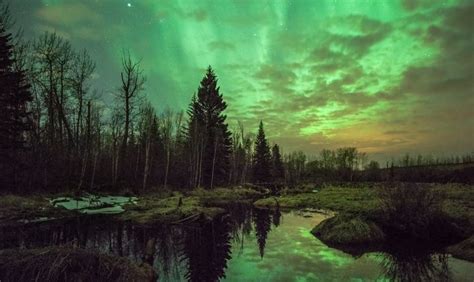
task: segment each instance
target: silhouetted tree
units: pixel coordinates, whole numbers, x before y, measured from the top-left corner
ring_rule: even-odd
[[[141,119],[139,123],[140,138],[140,142],[143,147],[144,162],[143,177],[143,185],[142,187],[144,191],[147,186],[149,179],[150,172],[152,167],[153,159],[155,148],[159,138],[158,133],[158,120],[154,109],[150,103],[146,103],[141,109]]]
[[[380,179],[380,166],[378,162],[376,161],[370,161],[366,168],[368,180],[373,181],[379,181]]]
[[[344,147],[346,148],[341,148],[337,149],[336,154],[336,160],[338,169],[341,177],[346,180],[352,181],[354,169],[356,168],[357,163],[357,159],[358,153],[356,148],[352,147]]]
[[[226,122],[226,116],[222,113],[227,107],[219,88],[217,85],[217,77],[209,65],[205,76],[201,81],[198,91],[197,99],[192,103],[190,111],[188,111],[190,121],[188,137],[203,143],[194,149],[200,157],[196,158],[198,166],[196,170],[198,177],[197,183],[211,188],[215,185],[222,185],[228,183],[229,161],[232,144],[231,135]],[[200,132],[195,132],[200,129]]]
[[[268,182],[271,177],[271,156],[269,147],[268,143],[266,139],[262,121],[260,121],[259,127],[255,142],[255,150],[253,158],[253,178],[256,183],[262,182]]]
[[[16,70],[14,66],[15,62],[13,56],[14,48],[11,43],[12,39],[12,35],[7,30],[8,21],[2,17],[8,17],[8,9],[5,7],[0,7],[4,11],[0,11],[0,15],[3,19],[0,22],[0,185],[4,189],[9,189],[16,187],[17,173],[19,162],[19,153],[25,148],[26,138],[25,132],[31,129],[31,125],[28,119],[30,114],[28,110],[28,104],[32,99],[32,95],[29,89],[30,87],[26,80],[25,74],[23,70]]]
[[[186,149],[188,154],[189,164],[189,169],[190,176],[189,183],[192,188],[199,187],[201,183],[202,175],[202,163],[205,141],[205,131],[204,133],[205,125],[203,119],[202,120],[203,114],[197,101],[196,95],[193,95],[191,102],[188,108],[187,113],[189,118],[187,128],[186,145]]]
[[[306,159],[306,155],[301,151],[296,151],[298,152],[293,152],[290,154],[286,156],[286,163],[287,169],[286,182],[291,185],[293,185],[297,184],[302,180],[303,174],[305,170]]]
[[[283,163],[280,152],[279,146],[276,143],[272,148],[272,176],[274,180],[280,180],[284,178],[285,174]]]
[[[133,61],[129,52],[123,54],[122,62],[121,83],[117,98],[122,107],[124,119],[124,127],[118,165],[120,170],[125,171],[125,165],[121,165],[120,159],[122,159],[122,163],[125,164],[125,160],[127,157],[128,151],[128,147],[133,131],[131,131],[133,115],[138,103],[140,102],[140,92],[144,89],[145,78],[143,74],[143,71],[140,66],[140,62]]]
[[[165,151],[165,168],[164,185],[165,190],[168,184],[170,164],[171,162],[171,157],[173,141],[173,136],[174,125],[173,120],[174,114],[170,109],[166,109],[161,116],[160,120],[161,124],[160,126],[163,138],[163,142]]]

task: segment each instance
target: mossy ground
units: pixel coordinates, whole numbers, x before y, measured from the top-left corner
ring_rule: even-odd
[[[324,242],[329,242],[335,245],[360,244],[369,244],[380,243],[385,240],[385,234],[375,223],[358,217],[346,217],[338,215],[324,221],[313,229],[311,233],[319,238]]]
[[[21,221],[34,220],[40,218],[53,218],[66,217],[72,213],[62,209],[56,209],[50,204],[46,195],[41,195],[23,196],[7,194],[7,195],[0,195],[0,224],[9,224]]]

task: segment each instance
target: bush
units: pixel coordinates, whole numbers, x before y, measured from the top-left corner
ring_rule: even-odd
[[[387,229],[389,234],[394,237],[398,237],[414,239],[454,239],[449,237],[459,233],[455,225],[446,214],[442,211],[443,201],[443,193],[428,186],[422,186],[411,183],[397,183],[379,189],[379,194],[380,204],[382,211],[379,221],[380,225]]]

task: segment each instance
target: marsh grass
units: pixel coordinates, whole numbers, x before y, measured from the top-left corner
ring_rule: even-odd
[[[50,247],[50,248],[23,250],[6,250],[0,251],[0,280],[3,281],[151,281],[156,280],[156,275],[150,266],[145,265],[139,266],[124,258],[101,254],[96,253],[82,249],[72,248],[68,248]]]
[[[236,187],[234,188],[215,188],[210,190],[202,189],[196,189],[190,192],[189,195],[199,198],[201,203],[206,206],[210,206],[215,205],[219,206],[232,203],[237,203],[246,202],[250,203],[259,198],[263,196],[263,193],[247,187]]]
[[[331,210],[342,213],[347,213],[365,215],[374,213],[378,210],[378,206],[376,190],[371,188],[353,188],[331,187],[325,187],[315,192],[283,195],[277,198],[271,197],[258,200],[253,204],[259,207],[274,208],[278,203],[281,208],[311,208]]]

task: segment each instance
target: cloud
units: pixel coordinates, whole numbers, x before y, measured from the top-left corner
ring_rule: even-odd
[[[98,32],[97,28],[102,26],[103,22],[103,18],[89,6],[79,3],[65,3],[61,5],[45,6],[40,7],[35,14],[43,24],[37,25],[37,30],[43,31],[54,32],[68,40],[74,39],[93,40],[102,40],[102,35]]]
[[[231,50],[235,49],[235,45],[227,41],[213,41],[208,44],[209,49],[213,51],[218,50]]]
[[[390,130],[388,131],[383,132],[384,135],[397,135],[406,134],[409,132],[405,130]]]
[[[201,22],[207,20],[209,16],[206,10],[202,9],[198,9],[185,14],[188,18],[191,18],[195,20],[196,21]]]
[[[301,149],[309,153],[316,152],[325,147],[331,148],[354,145],[374,153],[399,152],[414,150],[437,150],[453,148],[473,148],[466,140],[472,140],[474,85],[474,49],[472,35],[474,5],[468,1],[437,2],[428,0],[402,1],[398,10],[354,9],[344,1],[339,1],[332,11],[325,11],[323,6],[316,3],[310,7],[300,1],[274,4],[256,1],[225,1],[219,5],[208,5],[203,2],[189,3],[170,1],[142,1],[130,9],[111,0],[103,1],[65,1],[50,7],[36,6],[34,27],[58,32],[83,46],[89,46],[104,53],[100,58],[110,55],[110,62],[98,65],[104,84],[114,85],[116,77],[107,80],[108,73],[118,73],[115,58],[122,47],[130,48],[144,59],[144,66],[150,79],[148,88],[157,92],[150,97],[158,105],[170,102],[186,106],[204,71],[195,69],[211,64],[216,68],[224,97],[229,104],[227,113],[230,121],[241,120],[249,131],[255,132],[260,118],[264,121],[267,134],[272,142],[280,142],[286,151]]]
[[[97,12],[91,9],[91,7],[83,4],[75,2],[77,3],[65,3],[61,5],[47,6],[43,6],[39,8],[36,14],[41,20],[46,22],[50,24],[59,25],[66,25],[66,26],[87,24],[88,25],[94,25],[100,22],[101,18]]]

